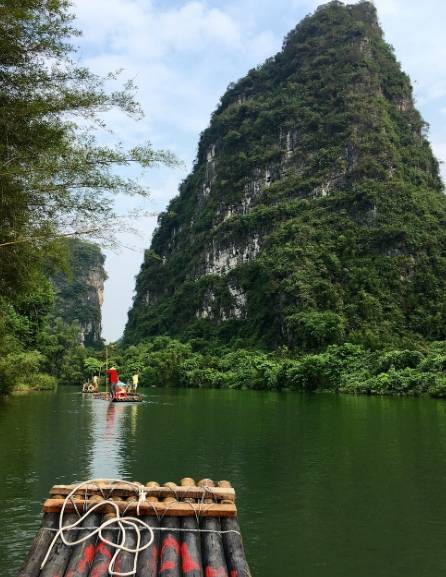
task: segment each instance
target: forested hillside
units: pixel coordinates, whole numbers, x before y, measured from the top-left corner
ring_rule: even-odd
[[[349,342],[369,348],[412,347],[446,337],[446,201],[437,163],[427,138],[427,127],[414,105],[410,79],[402,70],[391,47],[384,41],[374,5],[365,1],[351,6],[335,1],[322,6],[287,35],[282,51],[228,88],[200,139],[194,170],[181,186],[179,193],[163,214],[137,279],[136,295],[125,332],[125,343],[134,343],[151,336],[166,335],[272,350],[282,344],[299,353],[323,351],[327,346]]]

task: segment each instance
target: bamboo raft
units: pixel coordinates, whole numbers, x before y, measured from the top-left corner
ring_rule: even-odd
[[[177,485],[171,482],[160,485],[152,480],[145,485],[97,480],[81,485],[56,485],[50,491],[50,496],[43,504],[43,523],[35,537],[18,577],[105,577],[122,574],[138,577],[251,577],[244,551],[237,515],[235,491],[228,481],[219,481],[216,486],[212,480],[204,479],[197,484],[190,478],[185,478]],[[148,527],[140,532],[126,528],[124,534],[119,527],[128,517],[129,526],[137,522]],[[71,546],[64,543],[58,528],[76,524],[76,527],[63,533],[65,540],[71,542],[84,538],[82,542]],[[110,562],[116,554],[116,560],[110,574]],[[50,552],[43,568],[41,566],[50,548]],[[104,524],[101,534],[97,528]]]
[[[97,399],[115,402],[121,403],[130,402],[143,402],[143,397],[139,393],[135,393],[129,392],[126,397],[122,398],[114,398],[111,393],[107,392],[98,392],[93,395],[95,399]]]
[[[92,383],[84,383],[82,386],[82,393],[87,394],[97,393],[98,389],[99,388]]]
[[[93,394],[94,399],[97,399],[110,401],[112,400],[112,396],[110,392],[97,392]]]

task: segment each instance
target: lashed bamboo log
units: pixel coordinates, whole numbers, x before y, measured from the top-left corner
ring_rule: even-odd
[[[222,537],[219,533],[221,529],[220,522],[216,516],[202,519],[201,528],[205,531],[209,531],[201,534],[202,557],[204,570],[206,577],[228,577],[227,566],[225,558]],[[199,485],[205,487],[214,487],[213,481],[209,479],[205,479],[199,482]],[[211,501],[210,498],[205,501]]]
[[[113,547],[99,540],[96,545],[94,555],[94,557],[90,572],[89,577],[109,577],[109,565],[113,555],[114,551]],[[103,535],[106,540],[113,543],[117,541],[118,533],[110,529],[104,529]],[[103,518],[105,521],[115,517],[115,513],[107,513]]]
[[[95,555],[97,535],[95,535],[82,542],[75,546],[72,551],[64,577],[88,577]],[[81,527],[85,528],[90,527],[98,527],[102,515],[93,513],[82,521]],[[83,531],[79,532],[80,537],[84,535]]]
[[[167,483],[160,487],[158,483],[152,482],[151,486],[146,485],[147,496],[155,496],[159,498],[173,496],[181,500],[185,498],[201,499],[209,496],[212,492],[212,497],[217,500],[235,500],[235,490],[231,487],[201,487],[196,485],[182,486]],[[107,498],[107,493],[123,497],[137,494],[135,488],[125,483],[120,483],[112,484],[105,482],[101,482],[99,487],[95,484],[85,485],[76,492],[74,496],[81,496],[97,494],[104,494]],[[54,495],[68,495],[73,489],[75,485],[55,485],[50,489],[50,494],[54,499]]]
[[[29,551],[25,559],[22,567],[17,576],[18,577],[38,577],[40,570],[40,566],[48,548],[54,536],[54,532],[50,530],[56,528],[58,520],[58,515],[55,513],[45,513],[43,517],[42,525],[35,537],[32,543]]]
[[[184,530],[191,530],[190,532],[186,531],[182,533],[181,556],[181,561],[183,577],[203,577],[203,571],[201,557],[201,547],[200,534],[196,531],[199,527],[196,515],[192,517],[185,517],[181,519],[181,528]],[[185,478],[181,480],[181,487],[195,486],[195,484],[192,478]],[[187,499],[193,511],[197,509],[196,500],[192,499]]]
[[[181,577],[180,537],[178,531],[174,531],[179,527],[180,521],[176,516],[165,516],[161,522],[161,527],[171,530],[167,531],[163,531],[160,536],[160,560],[159,575],[162,577]],[[173,507],[179,505],[174,497],[167,497],[164,501],[165,507]]]
[[[251,577],[251,575],[248,564],[246,560],[241,533],[238,521],[236,518],[221,519],[221,526],[223,533],[222,537],[229,574],[232,577]],[[219,481],[219,487],[230,487],[230,483],[227,481]]]
[[[158,519],[155,515],[155,511],[153,508],[151,516],[143,516],[142,520],[154,529],[154,540],[150,546],[139,554],[136,577],[158,577],[158,566],[160,534],[158,530],[159,524],[160,524]],[[154,506],[158,502],[158,498],[153,495],[149,495],[147,498],[148,503]],[[145,486],[149,490],[160,486],[156,481],[150,481]],[[148,534],[145,538],[149,538]]]
[[[55,544],[45,565],[40,573],[40,577],[54,577],[64,575],[66,568],[72,552],[71,546],[64,544],[60,537],[59,537]],[[74,523],[78,519],[78,515],[74,513],[68,513],[63,520],[63,526],[70,525]],[[66,534],[66,541],[73,541],[77,539],[78,531],[71,531]],[[54,532],[51,537],[54,538]],[[46,550],[44,552],[46,555]]]
[[[169,501],[170,497],[155,504],[156,510],[156,514],[161,517],[168,516],[180,517],[189,516],[193,516],[194,512],[188,504],[184,502],[176,502],[172,505]],[[199,508],[199,516],[207,517],[211,516],[222,517],[231,517],[236,516],[237,512],[236,506],[232,503],[213,503],[212,501],[206,505],[208,506]],[[59,512],[64,502],[64,499],[48,499],[44,502],[43,509],[44,512]],[[124,501],[117,502],[120,512],[126,511],[126,514],[131,515],[137,514],[138,502],[130,503]],[[68,513],[76,510],[76,506],[80,511],[88,502],[81,498],[77,498],[73,500],[75,504],[68,502],[65,509]],[[153,511],[153,505],[147,502],[139,503],[139,510],[141,515],[150,515]],[[103,513],[103,508],[98,510]],[[105,510],[106,504],[103,505]]]

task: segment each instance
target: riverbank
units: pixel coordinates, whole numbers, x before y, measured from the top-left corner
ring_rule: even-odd
[[[16,395],[30,393],[34,392],[53,391],[57,388],[57,383],[54,378],[54,382],[50,382],[46,384],[42,384],[36,383],[35,385],[23,384],[16,385],[14,389],[12,390],[12,394]],[[46,378],[49,375],[45,375]]]
[[[117,366],[124,381],[129,379],[134,372],[139,372],[141,386],[264,390],[327,391],[353,394],[411,396],[427,395],[437,398],[446,397],[446,342],[433,342],[414,349],[378,351],[371,351],[352,343],[331,346],[317,354],[294,354],[284,346],[272,352],[243,349],[233,350],[222,347],[203,347],[201,343],[180,341],[166,337],[157,337],[129,348],[109,347],[110,362]]]
[[[284,347],[271,352],[247,349],[234,349],[215,345],[205,347],[202,343],[181,341],[167,337],[157,337],[127,348],[111,344],[108,348],[108,363],[117,366],[122,381],[128,381],[135,372],[139,374],[141,387],[263,390],[280,391],[284,390],[314,392],[326,392],[382,396],[429,396],[435,398],[446,398],[446,342],[433,342],[415,349],[372,351],[351,343],[330,346],[325,350],[316,354],[296,354]],[[94,374],[103,373],[105,366],[105,350],[99,351],[85,349],[82,355],[73,358],[67,373],[53,375],[35,372],[19,381],[11,391],[15,393],[52,390],[59,384],[79,385]]]

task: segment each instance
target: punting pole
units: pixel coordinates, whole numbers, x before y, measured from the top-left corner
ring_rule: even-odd
[[[155,510],[153,516],[143,516],[141,519],[154,529],[154,539],[151,545],[146,549],[140,552],[138,558],[137,570],[136,577],[158,577],[158,564],[160,532],[156,530],[160,525],[158,518],[155,515]],[[147,502],[154,504],[158,502],[158,498],[154,496],[147,496]],[[158,483],[154,481],[150,481],[145,486],[149,488],[159,487]]]
[[[174,531],[180,526],[180,521],[178,517],[173,517],[165,516],[161,522],[161,526],[171,531],[162,531],[160,538],[160,562],[159,573],[160,577],[181,577],[180,537],[178,531]],[[166,497],[164,501],[167,505],[177,503],[176,497]],[[163,485],[176,488],[176,483],[167,483]]]
[[[184,577],[203,577],[203,571],[201,559],[201,548],[200,535],[197,531],[199,527],[196,516],[184,517],[181,521],[181,529],[192,529],[191,532],[182,531],[182,536],[181,553],[182,571]],[[191,487],[195,486],[194,480],[190,478],[183,478],[181,481],[181,486],[186,487]],[[196,499],[185,499],[185,501],[191,503],[191,510],[195,507]]]
[[[107,382],[108,374],[108,348],[106,345],[105,350],[106,357],[105,364],[105,392],[108,392]]]
[[[246,559],[244,551],[243,542],[238,521],[237,518],[221,518],[221,525],[222,531],[228,531],[228,533],[223,533],[223,543],[230,577],[252,577]],[[231,484],[227,481],[219,481],[218,486],[222,488],[230,488]],[[232,501],[227,501],[223,500],[222,503],[229,503]]]
[[[55,529],[58,522],[58,513],[45,513],[43,517],[42,524],[33,541],[30,549],[21,569],[16,577],[37,577],[40,572],[40,566],[51,542],[54,537],[54,532],[47,529]]]
[[[227,566],[223,546],[222,537],[219,531],[221,531],[220,519],[216,517],[206,517],[202,519],[201,528],[210,533],[204,532],[201,535],[202,556],[205,575],[208,576],[228,577]],[[214,487],[214,482],[209,479],[203,479],[197,484],[202,487]],[[214,501],[211,499],[205,499],[204,504],[210,504]]]
[[[39,577],[52,577],[64,575],[66,568],[72,552],[72,548],[64,543],[59,537],[53,548],[49,557],[44,567],[40,572]],[[69,513],[64,516],[63,525],[70,525],[76,522],[79,518],[76,513]],[[73,541],[77,539],[78,535],[78,531],[70,531],[65,534],[67,541]],[[52,532],[52,538],[54,538],[54,532]],[[43,551],[46,555],[47,550]]]

